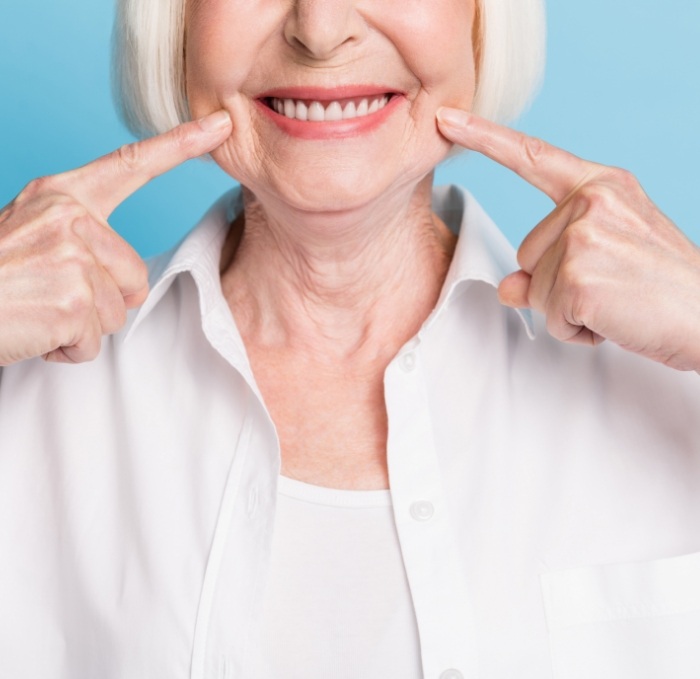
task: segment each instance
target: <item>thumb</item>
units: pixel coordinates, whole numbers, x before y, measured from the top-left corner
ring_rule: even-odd
[[[498,296],[499,300],[503,305],[514,308],[529,308],[530,304],[528,300],[529,288],[531,280],[531,276],[522,270],[507,275],[501,282],[498,288]]]

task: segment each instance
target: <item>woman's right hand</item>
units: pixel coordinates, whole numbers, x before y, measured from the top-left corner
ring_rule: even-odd
[[[185,162],[217,148],[231,133],[231,120],[226,112],[220,111],[197,121],[183,124],[165,134],[126,146],[85,166],[66,173],[34,180],[7,206],[0,211],[0,367],[40,355],[50,361],[76,363],[94,359],[99,352],[102,335],[115,332],[125,324],[127,309],[139,306],[148,294],[147,268],[135,250],[111,229],[106,220],[121,202],[151,179]]]

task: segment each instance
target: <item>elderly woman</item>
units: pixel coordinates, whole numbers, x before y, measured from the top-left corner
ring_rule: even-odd
[[[164,132],[66,174],[33,181],[0,215],[0,364],[0,617],[0,676],[18,678],[396,679],[688,679],[700,676],[700,384],[694,370],[700,369],[700,254],[624,171],[593,164],[496,124],[524,105],[540,72],[543,28],[540,0],[441,0],[437,3],[372,1],[120,0],[116,52],[122,105],[134,130]],[[176,249],[145,266],[105,222],[115,206],[152,177],[205,152],[243,186],[223,197]],[[527,238],[517,256],[470,195],[457,187],[432,189],[433,170],[457,145],[481,152],[517,172],[557,204]]]

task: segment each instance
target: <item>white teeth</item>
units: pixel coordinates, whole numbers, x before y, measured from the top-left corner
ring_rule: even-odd
[[[378,98],[364,98],[358,101],[348,101],[344,108],[339,101],[331,101],[325,105],[319,101],[311,101],[308,106],[302,100],[271,98],[269,103],[272,109],[279,114],[291,119],[316,122],[327,122],[351,119],[372,114],[386,106],[389,101],[390,97],[385,95]]]
[[[296,103],[295,114],[296,119],[304,121],[307,120],[307,107],[303,102],[299,101]]]
[[[343,112],[343,119],[348,119],[356,117],[356,107],[354,102],[350,101],[346,106]]]
[[[325,111],[323,106],[319,101],[315,101],[310,104],[308,111],[308,120],[316,122],[320,122],[324,121],[325,117]]]
[[[328,106],[325,111],[325,121],[335,121],[343,119],[343,113],[342,108],[339,102],[333,100]]]

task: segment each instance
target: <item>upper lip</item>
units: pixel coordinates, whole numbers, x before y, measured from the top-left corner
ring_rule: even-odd
[[[309,100],[323,102],[330,102],[344,99],[377,96],[387,94],[402,94],[394,88],[383,85],[344,85],[330,88],[324,87],[305,86],[283,87],[273,88],[258,95],[259,99],[271,98],[282,99]]]

